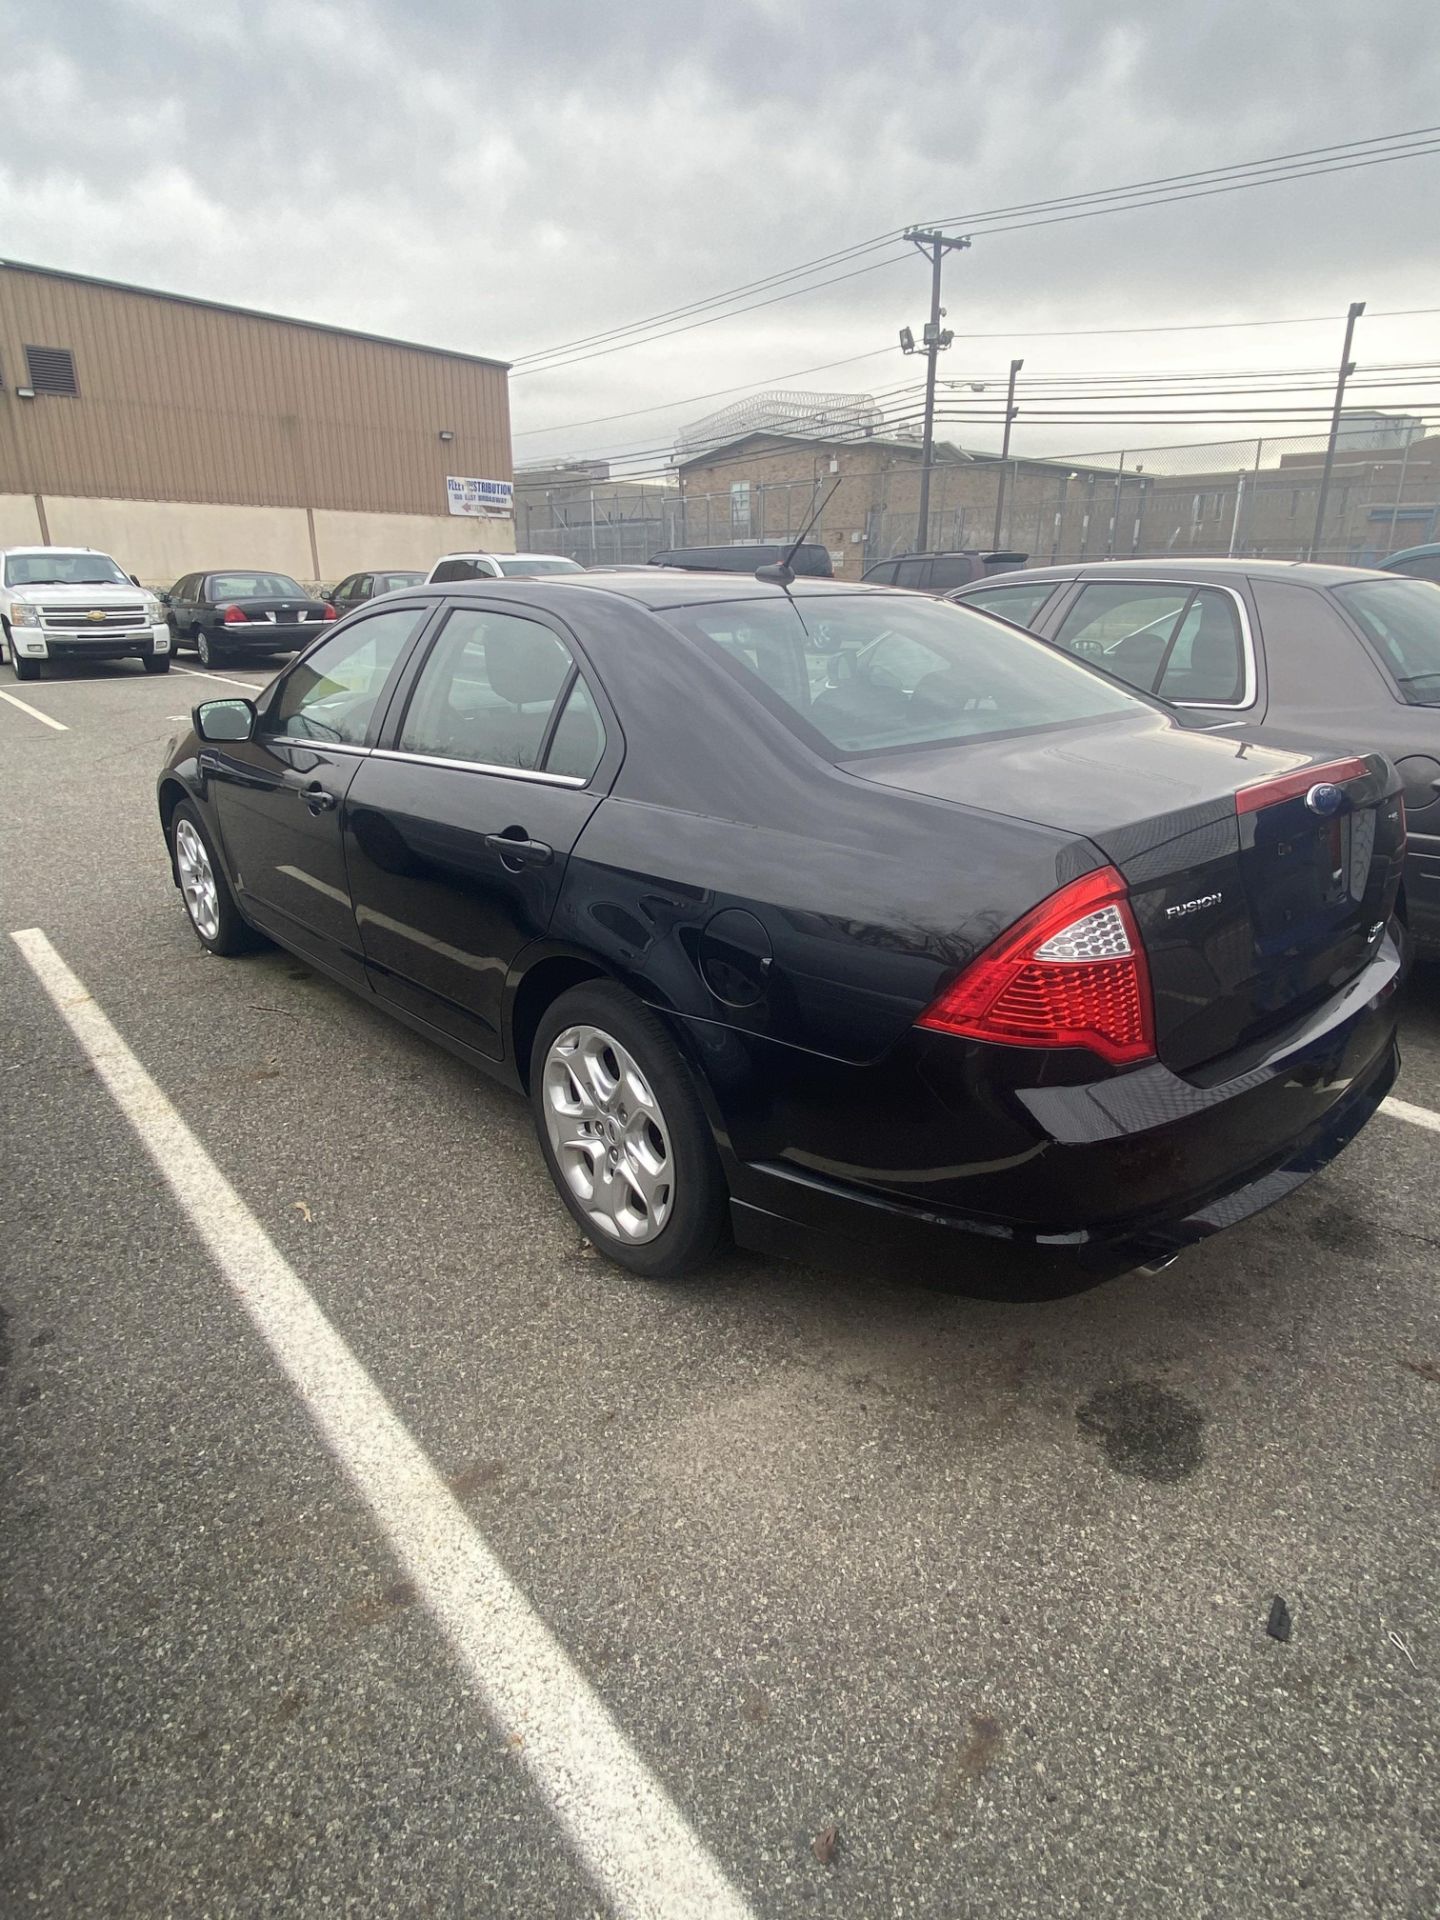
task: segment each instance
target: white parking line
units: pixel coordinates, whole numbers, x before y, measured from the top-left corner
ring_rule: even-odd
[[[1379,1111],[1436,1133],[1440,1133],[1440,1114],[1393,1097],[1389,1097],[1381,1103]]]
[[[442,1629],[498,1729],[506,1734],[593,1879],[623,1920],[749,1920],[750,1908],[450,1494],[432,1465],[255,1217],[43,932],[32,927],[11,936],[294,1387],[305,1409],[372,1513]]]
[[[19,698],[0,689],[0,698],[35,719],[56,730],[62,731],[69,730],[65,725]]]
[[[268,680],[243,680],[235,677],[206,670],[181,667],[177,663],[173,663],[170,671],[191,677],[200,677],[223,683],[242,686],[254,690],[268,684]]]

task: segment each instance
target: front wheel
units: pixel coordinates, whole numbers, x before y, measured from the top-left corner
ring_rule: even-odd
[[[23,658],[18,653],[11,629],[6,625],[3,632],[10,666],[17,681],[32,681],[40,678],[40,661]]]
[[[171,657],[169,653],[163,654],[151,654],[142,656],[142,663],[144,670],[147,674],[163,674],[169,671],[171,663]]]
[[[192,803],[184,800],[177,806],[171,820],[170,833],[176,871],[186,910],[196,935],[208,950],[223,957],[249,950],[258,944],[258,938],[238,910],[229,883],[198,813]]]
[[[613,982],[592,982],[573,989],[558,998],[541,1021],[531,1054],[530,1094],[537,1133],[555,1186],[582,1230],[609,1259],[637,1274],[659,1278],[681,1277],[697,1268],[715,1249],[725,1226],[727,1193],[718,1155],[690,1072],[661,1023],[649,1009]]]

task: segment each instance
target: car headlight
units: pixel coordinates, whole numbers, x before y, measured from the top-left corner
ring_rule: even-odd
[[[41,624],[38,606],[17,601],[12,604],[9,617],[11,626],[28,626],[37,627]]]
[[[147,622],[153,624],[159,623],[163,617],[163,610],[160,603],[154,595],[145,595],[142,599],[142,608],[144,617]]]

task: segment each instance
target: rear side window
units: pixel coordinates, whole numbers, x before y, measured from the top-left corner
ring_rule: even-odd
[[[897,564],[896,577],[896,584],[902,588],[923,589],[929,584],[931,561],[927,558],[902,560]]]
[[[974,576],[972,561],[967,555],[938,556],[933,562],[929,585],[932,591],[945,592],[968,583]]]
[[[905,746],[950,743],[995,733],[1135,711],[1132,696],[1028,635],[1001,627],[951,604],[875,596],[839,596],[801,600],[784,598],[669,610],[664,618],[717,652],[761,701],[819,749],[840,756]]]
[[[432,577],[433,583],[455,582],[493,577],[490,567],[483,561],[469,557],[444,560],[435,567]]]
[[[537,770],[555,706],[574,665],[568,649],[546,625],[513,614],[461,607],[450,614],[429,653],[416,684],[396,746],[402,751],[484,766],[520,770]]]
[[[1055,590],[1055,581],[1046,581],[1029,584],[989,587],[965,595],[960,604],[995,615],[1017,626],[1029,627]]]
[[[1134,581],[1087,583],[1065,617],[1054,643],[1144,691],[1157,692],[1166,700],[1199,704],[1232,704],[1242,699],[1245,679],[1243,638],[1236,604],[1229,594],[1218,588]]]

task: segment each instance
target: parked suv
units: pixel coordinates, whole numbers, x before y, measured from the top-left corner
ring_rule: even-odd
[[[954,550],[945,552],[908,554],[877,563],[865,571],[863,579],[866,584],[901,587],[941,595],[994,573],[1009,571],[1023,566],[1029,557],[1026,553],[1005,551]]]
[[[425,584],[453,583],[481,579],[499,579],[573,573],[586,570],[577,561],[564,556],[548,554],[508,553],[494,554],[471,551],[444,555],[433,565]]]
[[[787,558],[793,573],[798,576],[829,579],[834,575],[829,550],[817,542],[804,542],[793,548],[789,542],[760,542],[756,541],[712,546],[682,547],[659,552],[650,557],[649,565],[687,570],[733,572],[753,575],[762,565],[773,565]]]
[[[136,656],[152,674],[168,671],[171,654],[170,636],[158,598],[144,589],[108,555],[90,548],[18,547],[0,550],[0,641],[17,680],[37,680],[45,661],[68,658],[111,659]]]

